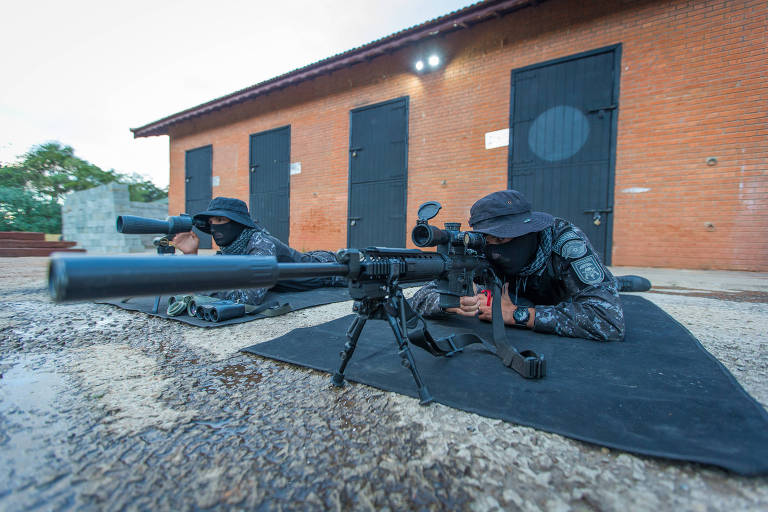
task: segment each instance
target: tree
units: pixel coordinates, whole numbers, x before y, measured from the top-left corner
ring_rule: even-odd
[[[122,176],[119,182],[129,184],[129,197],[131,201],[144,202],[150,202],[166,198],[168,194],[167,188],[162,189],[157,187],[154,183],[145,179],[139,175],[135,174],[129,176]]]
[[[61,203],[65,194],[69,192],[83,190],[113,182],[129,184],[130,201],[149,202],[167,197],[167,190],[159,188],[150,181],[136,174],[128,175],[119,173],[112,169],[106,171],[74,155],[74,148],[55,142],[49,142],[31,148],[18,163],[0,166],[0,230],[59,232],[61,228]]]
[[[0,231],[38,231],[48,233],[61,233],[61,206],[58,202],[49,200],[42,200],[29,191],[18,187],[12,188],[0,186]]]

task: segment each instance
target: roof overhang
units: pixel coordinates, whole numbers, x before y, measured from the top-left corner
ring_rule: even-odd
[[[159,135],[167,135],[171,126],[203,116],[236,105],[282,88],[315,78],[352,65],[364,62],[436,36],[463,29],[525,7],[537,4],[541,0],[490,0],[474,4],[443,16],[401,31],[364,45],[316,62],[227,95],[174,114],[140,127],[131,129],[135,138]]]

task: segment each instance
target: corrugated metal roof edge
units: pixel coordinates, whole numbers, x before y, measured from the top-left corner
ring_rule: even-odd
[[[168,134],[168,128],[172,125],[238,104],[279,88],[298,83],[335,70],[373,58],[428,37],[456,30],[485,21],[489,18],[541,2],[538,0],[491,0],[476,3],[445,15],[384,37],[367,44],[327,58],[199,105],[171,115],[138,128],[131,128],[135,138]]]

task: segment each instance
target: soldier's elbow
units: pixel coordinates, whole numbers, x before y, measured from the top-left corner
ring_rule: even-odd
[[[623,316],[608,324],[605,329],[601,330],[601,335],[598,341],[608,342],[617,341],[623,341],[625,334],[625,325]]]

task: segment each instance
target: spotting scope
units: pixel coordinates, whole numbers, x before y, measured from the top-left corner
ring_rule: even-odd
[[[194,225],[191,215],[183,214],[178,216],[170,216],[163,220],[134,216],[125,215],[117,217],[116,224],[117,232],[124,234],[174,234],[191,231]]]

